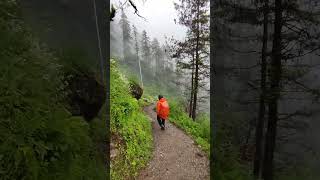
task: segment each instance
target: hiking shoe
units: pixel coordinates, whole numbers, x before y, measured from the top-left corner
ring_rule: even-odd
[[[165,130],[165,127],[163,126],[162,125],[161,130]]]

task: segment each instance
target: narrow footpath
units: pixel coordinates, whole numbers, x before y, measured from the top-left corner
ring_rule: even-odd
[[[203,151],[196,146],[194,141],[187,135],[184,132],[173,125],[168,121],[166,121],[166,128],[163,132],[160,128],[156,119],[156,114],[153,109],[156,105],[145,106],[144,111],[150,118],[152,125],[153,136],[154,142],[154,149],[153,156],[151,160],[148,164],[146,168],[142,170],[137,178],[139,180],[205,180],[210,179],[209,172],[209,160],[205,155]]]

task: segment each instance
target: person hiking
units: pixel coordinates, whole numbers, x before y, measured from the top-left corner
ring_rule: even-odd
[[[157,118],[159,124],[161,128],[161,130],[165,130],[165,121],[167,120],[169,113],[169,105],[166,99],[161,95],[159,95],[158,98],[159,99],[156,106]]]

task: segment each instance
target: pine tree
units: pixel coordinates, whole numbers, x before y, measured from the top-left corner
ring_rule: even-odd
[[[131,35],[131,31],[130,24],[126,15],[123,9],[121,9],[122,11],[120,22],[119,22],[121,26],[122,30],[122,48],[123,59],[124,61],[128,61],[130,57],[131,54],[130,53],[131,46],[130,46],[132,38]]]
[[[150,71],[151,65],[151,57],[150,42],[150,38],[148,36],[146,31],[144,30],[142,31],[141,44],[141,48],[142,62],[142,72],[144,75],[144,77],[150,77],[148,76],[152,74],[152,71]]]
[[[145,30],[142,31],[141,45],[142,53],[142,57],[146,58],[143,60],[146,62],[148,62],[151,54],[150,49],[150,39]]]
[[[263,176],[265,180],[273,180],[273,161],[274,153],[276,138],[277,127],[278,115],[278,102],[280,95],[280,84],[282,69],[282,65],[281,61],[282,57],[281,51],[282,31],[282,0],[275,0],[275,10],[274,31],[273,40],[271,68],[270,81],[271,82],[270,89],[271,93],[269,97],[268,104],[268,121],[266,137],[265,153],[263,171]]]
[[[268,33],[269,18],[268,20],[269,13],[269,0],[264,0],[263,3],[263,9],[262,7],[263,15],[263,34],[261,54],[261,60],[260,81],[260,86],[261,92],[260,90],[259,109],[258,116],[256,124],[255,143],[254,167],[253,170],[254,177],[257,179],[260,177],[261,166],[262,160],[263,162],[262,153],[262,148],[263,134],[265,119],[265,115],[266,109],[265,105],[266,97],[266,79],[267,61]]]
[[[141,64],[139,56],[139,50],[138,37],[138,33],[136,28],[133,24],[133,30],[135,45],[136,58],[138,62],[139,68],[140,79],[142,88],[143,88],[143,79],[141,67]]]
[[[187,27],[189,36],[188,40],[183,43],[176,43],[180,46],[180,50],[177,52],[178,54],[185,53],[184,48],[190,51],[186,53],[193,56],[194,60],[189,63],[184,67],[189,67],[193,70],[194,68],[194,75],[191,76],[192,85],[191,90],[191,95],[192,99],[190,105],[190,109],[192,105],[191,116],[195,121],[198,100],[199,84],[202,74],[206,74],[207,70],[207,66],[204,65],[205,59],[208,59],[208,50],[207,52],[209,37],[209,21],[208,6],[209,0],[180,0],[179,3],[175,3],[175,8],[178,12],[179,19],[178,23]]]
[[[286,108],[279,108],[279,104],[287,103],[291,99],[302,99],[302,105],[307,101],[311,101],[310,95],[317,99],[319,90],[309,87],[307,82],[303,82],[298,79],[305,78],[311,79],[307,75],[317,68],[310,66],[309,58],[316,56],[316,52],[319,48],[319,28],[319,19],[315,12],[318,7],[315,1],[282,1],[280,6],[283,18],[279,21],[274,14],[277,14],[274,2],[262,1],[243,1],[243,2],[225,1],[219,1],[215,3],[217,8],[213,11],[215,19],[220,19],[215,21],[214,31],[215,39],[215,47],[220,47],[215,52],[222,51],[226,53],[225,57],[230,58],[230,53],[236,53],[235,60],[230,62],[230,66],[241,61],[239,55],[256,56],[258,61],[257,65],[251,65],[247,67],[230,67],[228,74],[235,73],[231,76],[236,82],[228,83],[228,85],[239,84],[239,76],[246,73],[255,74],[258,72],[259,79],[251,80],[255,78],[249,76],[242,83],[250,88],[250,99],[243,98],[244,94],[240,92],[238,99],[231,101],[243,106],[249,107],[252,109],[257,108],[257,116],[249,116],[257,120],[256,129],[254,170],[253,170],[255,178],[259,178],[261,171],[268,171],[264,178],[272,179],[275,165],[279,168],[280,164],[274,165],[274,155],[276,152],[280,160],[289,159],[287,154],[282,153],[281,150],[275,151],[275,144],[280,148],[285,144],[295,144],[295,142],[289,140],[290,137],[283,135],[287,128],[297,131],[297,134],[302,134],[302,130],[298,127],[302,122],[307,123],[305,118],[303,121],[301,117],[310,117],[312,108],[308,107],[296,111]],[[280,22],[277,27],[282,27],[280,33],[281,38],[280,42],[275,43],[274,37],[280,38],[273,30],[275,21]],[[252,42],[253,40],[255,44],[261,44],[261,50],[250,47],[247,42]],[[267,137],[264,136],[265,129],[264,124],[267,119],[263,117],[268,113],[268,118]],[[281,59],[274,49],[273,53],[267,48],[271,46],[275,49],[280,49]],[[275,65],[274,57],[281,61],[280,69],[279,64]],[[289,164],[280,166],[285,169],[291,168]],[[252,126],[250,121],[242,121],[247,125]],[[248,48],[248,51],[242,50],[238,50],[239,46],[243,49]],[[240,32],[244,26],[247,32]],[[248,62],[249,58],[244,58],[244,62]],[[261,29],[254,29],[260,25]],[[220,55],[218,61],[224,57]],[[297,94],[305,98],[296,97]],[[249,94],[247,87],[245,93]],[[279,94],[276,99],[274,94]],[[238,42],[245,42],[244,45]],[[274,62],[270,63],[269,59]]]
[[[157,39],[155,38],[154,38],[151,43],[152,61],[152,66],[154,70],[154,75],[156,79],[160,84],[161,80],[161,73],[163,73],[164,69],[164,64],[161,58],[161,52],[160,45]]]
[[[299,61],[300,58],[302,62],[306,60],[306,56],[315,52],[320,49],[319,40],[320,40],[319,21],[317,12],[312,11],[315,7],[309,8],[310,11],[306,10],[308,9],[308,3],[314,3],[311,1],[289,1],[275,0],[275,11],[273,42],[271,67],[269,71],[270,85],[270,89],[268,103],[268,125],[266,135],[265,153],[263,169],[263,178],[266,180],[274,180],[274,157],[276,142],[282,139],[277,139],[277,134],[279,131],[279,125],[282,112],[279,107],[279,102],[283,101],[291,95],[288,93],[284,96],[283,91],[287,88],[294,90],[297,88],[289,84],[295,84],[303,90],[302,92],[307,93],[315,97],[319,97],[319,90],[313,89],[302,83],[297,80],[305,76],[308,71],[298,63],[294,68],[291,68],[292,62]],[[307,112],[303,109],[288,114],[287,117],[291,118],[295,116],[310,116],[312,113]],[[293,123],[298,124],[294,120]]]

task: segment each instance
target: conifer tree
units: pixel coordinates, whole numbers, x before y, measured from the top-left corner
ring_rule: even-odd
[[[123,59],[124,61],[128,61],[130,57],[131,54],[130,53],[131,46],[130,46],[132,38],[131,35],[131,31],[130,24],[126,15],[123,8],[122,7],[121,12],[122,12],[120,21],[119,22],[121,26],[122,30],[122,48]]]
[[[177,55],[187,52],[187,54],[191,55],[192,59],[189,63],[181,63],[184,67],[189,68],[195,73],[192,73],[191,78],[192,85],[191,90],[190,109],[191,113],[191,117],[195,120],[198,100],[198,94],[200,86],[199,82],[202,75],[208,72],[207,66],[205,66],[205,62],[208,57],[209,28],[209,18],[208,7],[209,0],[180,0],[179,3],[175,3],[175,9],[177,10],[179,18],[178,23],[188,28],[188,40],[184,42],[178,42],[177,44],[178,48]]]

